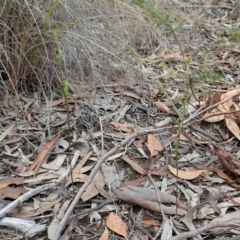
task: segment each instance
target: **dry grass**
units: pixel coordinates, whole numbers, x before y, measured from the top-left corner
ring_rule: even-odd
[[[139,11],[126,4],[120,2],[110,1],[103,2],[95,1],[91,3],[87,1],[82,2],[74,1],[11,1],[2,0],[0,4],[2,9],[0,21],[1,37],[1,60],[0,64],[2,85],[6,92],[13,90],[16,92],[29,91],[30,85],[34,91],[42,90],[46,93],[58,90],[54,87],[54,80],[59,77],[59,72],[54,55],[54,48],[57,46],[52,31],[54,26],[58,26],[62,61],[62,69],[64,74],[71,83],[91,82],[100,80],[104,83],[104,79],[109,78],[111,73],[109,70],[115,64],[122,65],[125,69],[129,64],[126,52],[129,49],[139,52],[147,47],[154,49],[156,45],[153,40],[157,38],[152,31],[151,27],[144,20]],[[130,62],[134,62],[133,55]]]

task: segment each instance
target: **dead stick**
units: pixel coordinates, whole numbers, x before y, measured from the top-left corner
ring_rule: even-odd
[[[183,122],[184,125],[188,123],[193,119],[200,115],[201,115],[206,112],[212,110],[218,106],[222,104],[235,97],[236,97],[240,96],[240,93],[238,93],[228,98],[224,99],[221,101],[208,107],[204,109],[202,108],[204,107],[202,107],[195,112],[194,114],[190,115],[190,117]]]
[[[213,222],[210,223],[204,226],[203,226],[191,231],[182,233],[176,236],[172,237],[166,240],[181,240],[191,238],[197,236],[197,235],[208,231],[216,228],[220,228],[233,227],[233,226],[238,227],[240,226],[240,218],[237,218],[239,219],[229,221]]]

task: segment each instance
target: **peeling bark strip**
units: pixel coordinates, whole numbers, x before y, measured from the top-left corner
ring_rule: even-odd
[[[119,189],[112,187],[111,188],[112,192],[120,199],[129,203],[135,204],[140,206],[146,209],[156,212],[161,213],[161,208],[160,210],[159,205],[157,197],[154,190],[152,189],[139,187],[129,186],[130,187],[119,188]],[[176,204],[177,200],[176,197],[171,195],[164,192],[158,191],[159,196],[161,201],[161,207],[165,215],[166,214],[173,215],[177,214],[181,216],[184,216],[187,212],[186,210],[182,209],[177,206],[166,206],[162,204],[163,203],[172,203]]]

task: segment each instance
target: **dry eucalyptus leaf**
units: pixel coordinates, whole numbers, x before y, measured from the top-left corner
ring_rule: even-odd
[[[24,183],[24,178],[22,177],[18,177],[14,178],[8,178],[0,181],[0,189],[3,188],[7,187],[8,185],[13,184],[19,185]]]
[[[21,195],[26,192],[26,189],[24,188],[19,187],[15,188],[11,187],[4,187],[6,188],[1,188],[0,191],[0,200],[2,200],[6,198],[16,199]]]
[[[127,240],[128,240],[127,233],[127,229],[126,225],[120,217],[118,216],[113,212],[111,212],[108,216],[106,222],[107,227],[114,232],[115,232],[120,235],[124,237]]]
[[[207,203],[202,203],[200,204],[195,206],[189,210],[182,220],[183,223],[184,221],[184,224],[189,228],[187,229],[192,230],[196,229],[192,222],[194,213],[197,209],[205,205]],[[196,236],[200,239],[202,239],[202,237],[200,235]]]
[[[107,186],[111,186],[118,187],[120,186],[120,178],[117,170],[115,165],[102,164],[101,169],[103,173],[104,179],[105,182]]]
[[[168,167],[172,174],[173,174],[179,178],[186,179],[186,180],[190,180],[196,178],[201,175],[201,172],[202,174],[203,170],[195,170],[187,171],[179,170],[175,168],[170,165],[168,165]]]
[[[99,170],[95,176],[93,182],[91,182],[91,183],[87,188],[84,193],[83,193],[81,198],[83,202],[84,202],[90,199],[95,196],[99,193],[99,189],[100,187],[102,190],[105,185],[104,179],[102,174],[100,170]],[[97,184],[97,188],[96,186]]]
[[[80,152],[85,154],[88,153],[90,148],[88,143],[87,142],[82,140],[77,140],[79,141],[74,142],[70,145],[70,149],[71,147],[80,151]]]
[[[163,148],[160,142],[154,135],[155,134],[148,134],[147,137],[147,145],[151,155],[151,157],[156,156],[159,152],[163,151]]]
[[[204,194],[205,198],[211,205],[215,211],[216,212],[217,212],[220,216],[221,212],[217,205],[218,201],[222,201],[223,197],[219,190],[215,188],[207,188],[206,190],[205,188]]]
[[[11,137],[15,128],[15,125],[14,124],[12,125],[7,129],[6,130],[6,131],[1,134],[0,137],[0,142],[2,142],[6,137],[10,135]]]
[[[167,106],[167,105],[159,101],[156,101],[155,103],[158,109],[163,112],[165,113],[169,113],[170,111],[170,110]]]
[[[170,221],[168,218],[166,218],[163,224],[163,231],[161,236],[161,240],[165,240],[171,238],[172,236],[173,230],[171,226]]]
[[[108,240],[109,238],[109,232],[107,227],[105,227],[105,229],[103,233],[99,239],[100,240]]]
[[[126,162],[137,172],[142,175],[145,175],[146,173],[146,172],[142,167],[132,160],[130,158],[126,157],[122,157],[122,159]]]
[[[43,162],[45,162],[51,153],[51,151],[53,148],[56,142],[59,138],[61,134],[61,132],[59,132],[55,135],[49,140],[46,143],[40,150],[37,155],[33,163],[27,168],[27,172],[35,171],[34,172],[36,173]]]
[[[27,218],[40,215],[47,211],[58,203],[63,199],[61,198],[58,199],[52,202],[47,202],[42,205],[41,208],[40,208],[36,210],[34,209],[30,211],[22,211],[12,214],[14,217],[25,218]]]
[[[50,240],[53,239],[56,232],[58,228],[59,224],[65,213],[68,207],[71,202],[71,200],[66,200],[63,204],[60,210],[59,208],[58,214],[57,215],[56,213],[54,218],[48,227],[47,231],[48,233],[48,237]]]
[[[227,127],[238,140],[240,140],[240,130],[238,125],[233,119],[226,116],[225,115],[225,119],[226,125]]]
[[[90,152],[84,156],[78,163],[75,167],[72,172],[72,175],[73,179],[71,178],[71,174],[68,178],[66,184],[67,186],[73,182],[71,181],[76,182],[80,182],[80,179],[85,179],[85,177],[82,173],[82,169],[85,164],[89,158],[92,154],[92,152]]]

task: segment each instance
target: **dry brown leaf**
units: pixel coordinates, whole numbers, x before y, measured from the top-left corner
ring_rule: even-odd
[[[68,103],[68,104],[67,106],[64,102],[63,106],[66,111],[73,112],[75,109],[75,103]]]
[[[134,98],[139,100],[143,98],[139,96],[135,93],[128,91],[123,91],[122,94],[127,96],[130,97]]]
[[[126,162],[136,171],[142,175],[145,175],[146,173],[144,169],[139,165],[135,162],[127,157],[122,157],[122,159]]]
[[[57,106],[62,104],[65,103],[65,99],[63,98],[56,100],[52,102],[48,103],[47,104],[42,106],[41,108],[49,108]],[[68,103],[70,103],[74,100],[78,98],[81,98],[86,96],[86,93],[84,93],[80,92],[80,93],[75,94],[70,97],[69,96]]]
[[[221,104],[216,108],[212,110],[211,110],[203,115],[202,118],[204,120],[207,122],[212,122],[210,123],[217,122],[218,122],[224,119],[225,117],[225,115],[220,113],[225,113],[229,112],[233,104],[232,98],[226,102],[222,104]],[[225,98],[230,96],[223,94],[222,96],[220,92],[217,92],[206,101],[206,107],[208,107],[214,104],[219,102]],[[212,115],[216,115],[217,116],[212,116]],[[217,115],[218,114],[220,115]]]
[[[150,226],[159,226],[159,223],[157,221],[153,220],[144,220],[139,223]]]
[[[117,216],[114,212],[110,212],[106,220],[106,225],[109,229],[118,234],[122,236],[127,240],[128,239],[127,234],[127,230],[126,225],[119,216]]]
[[[162,92],[162,90],[160,89],[156,89],[152,91],[150,91],[150,95],[155,98],[161,94]]]
[[[24,183],[24,178],[20,177],[15,177],[17,178],[8,178],[0,181],[0,189],[3,188],[7,187],[8,185],[13,184],[19,185]]]
[[[221,212],[218,206],[217,207],[218,201],[222,201],[223,200],[223,196],[220,191],[220,190],[216,188],[212,188],[210,187],[206,189],[205,189],[203,193],[203,195],[205,198],[210,204],[217,214],[218,213],[220,216]]]
[[[217,154],[222,165],[225,169],[231,173],[234,173],[234,165],[231,164],[230,166],[230,162],[232,162],[232,160],[230,156],[230,155],[227,154],[224,150],[220,149],[217,152]]]
[[[229,91],[224,94],[222,94],[221,99],[222,100],[227,99],[225,98],[233,97],[240,92],[240,89],[235,89],[230,91]],[[240,98],[239,96],[238,98]]]
[[[203,115],[202,114],[202,119],[207,122],[213,123],[221,121],[224,119],[224,115],[220,113],[220,111],[216,109],[215,109],[210,112],[208,112]],[[215,114],[220,114],[218,115]]]
[[[140,184],[146,180],[146,175],[145,177],[141,177],[127,182],[122,185],[122,187],[132,186],[136,186]]]
[[[54,107],[63,103],[64,101],[65,103],[65,99],[63,98],[56,100],[47,104],[42,106],[43,110],[45,108],[49,108]]]
[[[187,171],[179,170],[170,165],[168,165],[168,167],[172,174],[173,174],[179,178],[186,179],[186,180],[190,180],[196,178],[202,174],[203,170],[195,170]]]
[[[219,177],[225,179],[226,180],[230,183],[236,182],[232,179],[222,171],[218,169],[210,169],[210,170],[215,172]]]
[[[74,183],[75,182],[79,182],[79,178],[80,179],[84,176],[81,171],[82,168],[86,162],[92,154],[92,152],[90,152],[84,156],[78,163],[75,167],[72,172],[72,176],[71,178],[71,173],[69,176],[66,182],[66,184],[67,186],[72,183],[72,179]],[[73,180],[72,178],[73,176]]]
[[[165,168],[165,167],[161,165],[156,169],[154,169],[150,171],[150,174],[158,176],[160,176],[164,174],[164,172],[163,172]]]
[[[222,96],[221,92],[217,92],[215,93],[207,99],[206,104],[206,108],[215,104],[221,101],[221,94]]]
[[[90,199],[98,194],[99,192],[98,188],[103,188],[105,185],[104,179],[102,174],[100,170],[99,170],[95,176],[93,182],[91,182],[91,183],[87,188],[85,192],[83,193],[81,198],[83,202],[84,202]],[[97,186],[97,187],[95,186],[96,184]]]
[[[38,174],[33,175],[35,176],[30,176],[29,178],[25,178],[24,182],[25,184],[30,183],[36,183],[34,184],[43,183],[45,181],[49,181],[55,179],[57,179],[59,177],[66,171],[65,168],[62,168],[57,171],[45,171],[41,173],[40,172],[39,170]]]
[[[2,200],[6,198],[16,199],[22,194],[26,192],[26,189],[25,188],[17,187],[19,188],[8,187],[4,187],[6,188],[1,188],[0,191],[0,200]]]
[[[165,105],[167,104],[162,103],[164,102],[156,101],[155,103],[158,109],[163,112],[165,113],[169,113],[170,111],[170,109]]]
[[[146,235],[139,234],[137,235],[140,240],[148,240],[148,236]]]
[[[176,59],[180,60],[184,57],[182,55],[172,52],[165,54],[161,57],[163,57],[163,59],[169,60],[167,59],[172,59],[176,60]]]
[[[115,129],[119,131],[120,130],[124,132],[131,133],[133,132],[133,128],[128,126],[127,124],[118,123],[112,122],[109,123],[113,126],[114,126]]]
[[[15,125],[14,124],[12,125],[4,132],[0,135],[0,142],[2,142],[6,137],[11,136],[12,136],[13,133],[15,129]]]
[[[142,148],[143,147],[143,143],[146,141],[143,139],[139,139],[141,140],[134,141],[134,145],[138,148]]]
[[[3,100],[3,107],[7,109],[9,109],[9,94],[5,94]]]
[[[62,197],[52,202],[48,203],[46,203],[38,209],[36,211],[35,209],[27,212],[22,211],[12,214],[13,217],[22,218],[27,218],[39,215],[47,211],[58,203],[62,200]]]
[[[96,188],[94,183],[92,182],[91,182],[84,193],[82,194],[81,198],[83,202],[84,202],[94,197],[95,196],[99,193],[98,189]]]
[[[56,141],[57,141],[61,134],[61,132],[59,132],[51,138],[40,150],[37,155],[33,163],[27,168],[27,172],[32,171],[34,171],[36,173],[43,162],[46,161],[53,148]]]
[[[99,239],[100,240],[108,240],[109,238],[109,232],[107,228],[105,226],[105,229],[103,233]]]
[[[160,142],[154,135],[155,134],[148,134],[147,137],[147,145],[151,155],[151,157],[156,156],[159,152],[163,151],[163,148]]]
[[[224,141],[225,139],[225,141],[229,139],[229,133],[226,133],[220,126],[220,124],[215,124],[213,125],[216,130],[217,130],[223,139]]]
[[[240,130],[238,125],[233,119],[226,116],[225,117],[225,122],[227,127],[238,140],[240,140]]]
[[[122,84],[120,80],[119,82],[116,83],[118,84],[113,85],[113,91],[114,93],[118,93],[121,92],[122,86]]]
[[[233,104],[233,102],[231,98],[230,100],[229,100],[226,102],[218,106],[218,111],[219,109],[222,113],[226,113],[230,111],[231,107]]]
[[[240,175],[240,163],[239,159],[230,154],[226,152],[222,149],[218,149],[217,154],[221,163],[225,169],[231,173],[233,173],[239,175]]]

